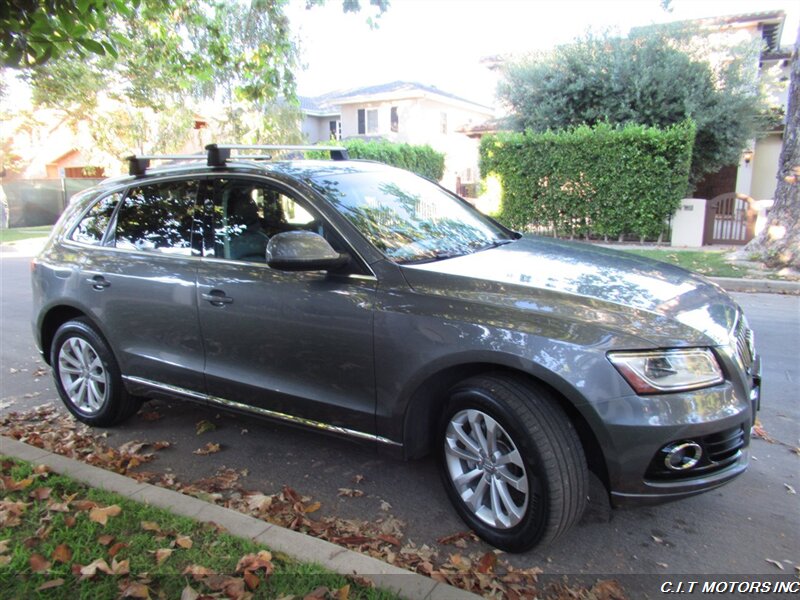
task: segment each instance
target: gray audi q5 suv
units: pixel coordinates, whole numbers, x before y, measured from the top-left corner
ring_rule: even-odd
[[[348,160],[344,149],[330,149],[333,160],[266,160],[275,147],[210,146],[207,152],[150,169],[150,157],[130,157],[131,175],[107,181],[77,197],[63,214],[32,269],[35,337],[67,408],[79,421],[105,427],[129,418],[148,398],[178,398],[309,427],[358,440],[408,460],[433,452],[439,459],[444,486],[458,513],[474,531],[496,547],[517,552],[555,539],[579,519],[586,501],[589,470],[604,483],[615,506],[679,499],[723,485],[747,469],[750,432],[759,403],[760,371],[752,335],[740,307],[715,284],[676,267],[607,249],[518,234],[493,221],[433,182],[379,163]]]

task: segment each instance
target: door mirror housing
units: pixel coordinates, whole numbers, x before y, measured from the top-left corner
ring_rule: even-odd
[[[349,262],[349,255],[336,252],[324,237],[316,233],[305,231],[289,231],[277,234],[270,238],[266,250],[266,260],[269,267],[284,271],[302,271],[331,270],[343,266]]]

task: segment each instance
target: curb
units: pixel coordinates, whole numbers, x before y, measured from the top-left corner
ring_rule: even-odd
[[[303,562],[312,562],[340,575],[354,575],[369,578],[377,587],[389,590],[409,600],[478,600],[480,596],[322,540],[257,519],[233,510],[211,504],[191,496],[145,483],[32,446],[4,436],[0,436],[0,453],[33,463],[46,465],[54,471],[94,487],[117,493],[132,500],[166,509],[172,513],[205,522],[212,522],[223,527],[232,535],[256,542]]]
[[[707,278],[717,284],[727,291],[740,292],[757,292],[796,295],[800,294],[800,282],[792,281],[771,280],[761,279],[750,279],[715,277]]]

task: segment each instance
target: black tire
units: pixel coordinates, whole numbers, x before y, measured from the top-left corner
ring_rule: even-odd
[[[111,426],[126,420],[138,411],[142,400],[129,394],[124,387],[117,362],[106,341],[86,319],[79,318],[63,323],[56,332],[51,348],[51,361],[56,387],[64,405],[78,420],[93,426]]]
[[[588,470],[582,446],[573,425],[550,392],[520,378],[500,374],[474,377],[457,384],[451,391],[438,431],[438,439],[440,471],[447,494],[464,522],[487,542],[500,549],[511,552],[520,552],[554,541],[580,519],[585,507],[588,490]],[[465,459],[465,455],[473,456],[476,448],[493,446],[490,439],[484,447],[475,429],[479,429],[485,440],[489,429],[494,430],[494,458],[481,458],[477,461]],[[473,446],[466,446],[464,434],[472,441]],[[467,500],[478,506],[471,508]],[[459,484],[453,480],[460,475]]]

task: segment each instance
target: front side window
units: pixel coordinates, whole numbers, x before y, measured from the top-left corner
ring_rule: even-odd
[[[115,208],[121,197],[121,193],[116,193],[105,197],[96,202],[80,221],[73,230],[69,238],[74,241],[86,244],[98,245],[102,243],[107,227],[112,217]]]
[[[489,248],[512,241],[512,235],[476,211],[466,206],[437,185],[405,171],[389,169],[385,171],[336,174],[314,179],[315,186],[361,233],[370,242],[390,259],[398,263],[422,262],[453,257]]]
[[[391,107],[390,114],[390,123],[392,132],[399,132],[399,122],[398,107]]]
[[[196,180],[159,183],[131,188],[118,213],[114,242],[118,248],[188,256],[192,254],[192,246],[191,242],[194,207],[199,186]]]

